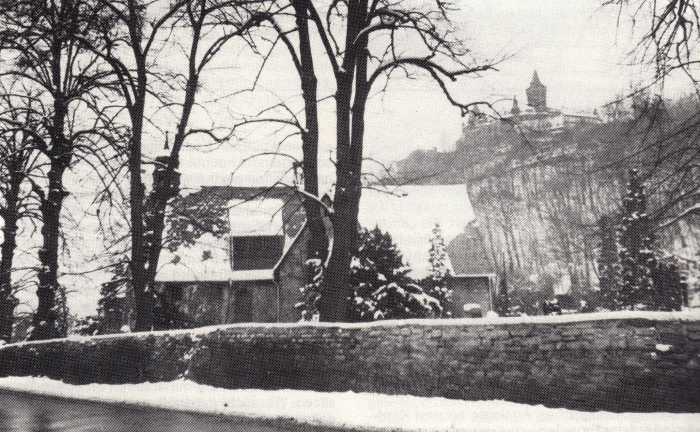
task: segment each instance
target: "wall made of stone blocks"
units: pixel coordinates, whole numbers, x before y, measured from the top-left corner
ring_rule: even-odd
[[[424,320],[363,324],[321,324],[239,325],[183,331],[125,335],[9,345],[0,349],[0,376],[19,375],[47,376],[73,383],[131,383],[147,381],[167,381],[183,377],[204,384],[230,388],[287,388],[332,391],[372,392],[478,400],[501,399],[509,401],[583,410],[632,411],[673,411],[700,412],[700,316],[669,313],[648,313],[633,315],[580,315],[573,317],[538,317],[522,320]]]

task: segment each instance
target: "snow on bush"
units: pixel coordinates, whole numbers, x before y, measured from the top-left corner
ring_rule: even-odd
[[[439,300],[425,292],[407,276],[410,270],[403,261],[403,257],[390,235],[376,227],[371,230],[360,228],[358,250],[351,263],[351,283],[354,289],[351,305],[351,319],[355,321],[370,321],[384,319],[422,318],[439,315],[443,311]]]

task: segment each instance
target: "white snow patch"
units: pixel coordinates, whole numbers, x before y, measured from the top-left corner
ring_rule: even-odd
[[[228,203],[229,210],[230,232],[231,236],[272,235],[279,235],[283,233],[282,208],[284,205],[284,201],[280,199],[265,198],[261,199],[247,201],[243,200],[233,200]]]
[[[156,276],[156,282],[194,282],[198,281],[211,282],[273,280],[273,269],[249,270],[232,270],[230,263],[228,238],[217,238],[210,233],[206,233],[200,237],[194,245],[180,247],[175,253],[165,249],[161,252],[160,267]],[[202,259],[205,251],[209,253],[209,258],[205,260]],[[173,259],[177,256],[177,260]]]
[[[468,401],[396,395],[344,392],[325,393],[295,390],[260,390],[254,389],[234,390],[222,389],[181,380],[169,382],[115,385],[95,384],[76,386],[45,378],[27,377],[0,378],[0,388],[10,390],[84,400],[143,405],[193,412],[271,419],[280,418],[291,418],[304,423],[333,427],[376,428],[410,431],[616,431],[624,432],[665,431],[700,431],[700,414],[582,412],[564,409],[556,409],[499,401]]]
[[[428,275],[430,240],[435,223],[439,223],[446,246],[457,236],[462,233],[467,225],[474,217],[466,186],[462,185],[451,185],[403,186],[395,190],[393,194],[370,189],[363,190],[359,210],[359,221],[364,227],[371,229],[377,226],[382,230],[389,233],[403,255],[404,259],[412,269],[411,276],[420,279]],[[450,262],[447,266],[452,270]]]
[[[672,345],[664,344],[656,344],[655,349],[660,352],[668,352],[672,347]]]

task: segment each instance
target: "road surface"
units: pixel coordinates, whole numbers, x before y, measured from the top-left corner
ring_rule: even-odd
[[[0,390],[0,431],[27,432],[61,431],[82,432],[141,432],[169,432],[190,431],[203,432],[226,431],[262,432],[295,431],[316,432],[325,431],[348,431],[352,429],[341,429],[301,424],[291,420],[263,420],[226,416],[191,413],[139,406],[74,400],[36,395],[32,394]]]

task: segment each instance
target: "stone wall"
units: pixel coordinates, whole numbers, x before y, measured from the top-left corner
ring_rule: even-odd
[[[227,388],[282,388],[407,394],[475,400],[499,399],[583,410],[700,412],[700,315],[673,313],[612,314],[489,320],[423,320],[362,324],[313,324],[235,325],[194,330],[111,336],[9,345],[0,349],[0,375],[40,375],[75,383],[124,383],[171,380],[184,377],[197,382]]]

